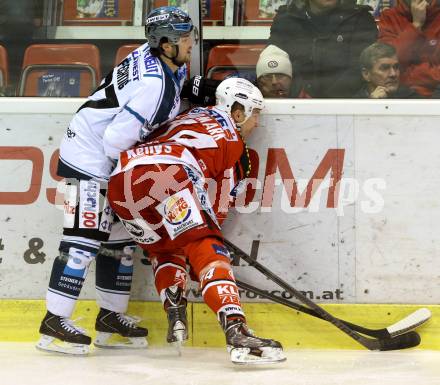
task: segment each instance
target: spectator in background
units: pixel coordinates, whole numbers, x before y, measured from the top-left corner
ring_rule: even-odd
[[[35,30],[42,25],[42,21],[44,5],[44,0],[0,0],[0,44],[4,45],[8,53],[9,69],[9,81],[10,85],[6,91],[6,95],[14,95],[20,78],[24,52],[28,45],[32,44]]]
[[[420,94],[426,97],[431,97],[440,84],[440,8],[435,0],[430,2],[423,0],[398,0],[395,7],[384,11],[379,20],[379,40],[392,45],[396,48],[402,72],[401,82],[414,89]]]
[[[370,13],[371,7],[352,4],[343,4],[337,0],[306,0],[304,7],[293,4],[279,8],[272,25],[269,43],[279,47],[288,53],[293,64],[299,75],[303,78],[306,92],[312,97],[319,98],[342,97],[351,97],[361,87],[361,79],[359,73],[359,56],[364,48],[376,41],[377,37],[377,28],[373,17]]]
[[[274,45],[268,45],[261,53],[258,61],[256,67],[257,85],[265,98],[311,98],[304,90],[302,86],[302,82],[298,79],[293,77],[293,73],[292,64],[287,53]]]
[[[360,57],[360,61],[362,76],[365,84],[354,96],[358,98],[370,98],[374,99],[389,98],[403,99],[412,98],[420,98],[421,96],[415,91],[405,86],[400,84],[400,69],[396,51],[394,47],[384,43],[376,42],[363,50]]]

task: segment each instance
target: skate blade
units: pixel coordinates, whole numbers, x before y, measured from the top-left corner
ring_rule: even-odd
[[[228,349],[230,353],[232,363],[239,365],[250,365],[269,364],[273,364],[280,363],[286,361],[286,357],[285,357],[282,349],[276,348],[264,347],[260,349],[262,353],[261,356],[252,354],[250,348],[234,348]]]
[[[170,345],[175,349],[179,356],[183,355],[182,354],[182,350],[184,343],[188,340],[188,336],[186,330],[187,329],[180,329],[178,330],[174,330],[173,334],[175,339],[175,341],[171,342]]]
[[[179,357],[182,356],[182,352],[184,341],[174,341],[176,342],[172,342],[171,345],[176,351]]]
[[[45,335],[42,335],[39,341],[37,342],[36,347],[39,350],[47,352],[53,352],[65,354],[70,355],[87,355],[90,350],[89,345],[79,344],[64,342],[53,337]]]
[[[110,333],[98,332],[96,337],[94,341],[94,346],[105,349],[145,349],[148,345],[147,339],[144,337],[123,337],[119,335],[114,333]]]

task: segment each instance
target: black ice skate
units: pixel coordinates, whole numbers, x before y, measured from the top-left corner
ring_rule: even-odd
[[[241,319],[237,319],[229,321],[224,317],[221,323],[223,327],[226,337],[227,349],[230,354],[232,362],[236,364],[256,364],[275,363],[285,361],[286,359],[283,353],[282,345],[277,341],[270,339],[264,339],[256,336]]]
[[[114,312],[101,308],[96,320],[95,327],[97,334],[94,345],[101,348],[145,348],[148,344],[146,338],[148,334],[148,329],[136,325],[140,320],[121,313]],[[124,337],[124,341],[119,341],[109,340],[113,335],[117,335]]]
[[[55,315],[48,311],[42,322],[39,331],[42,335],[36,346],[37,349],[75,355],[81,355],[89,353],[89,346],[91,343],[91,338],[85,334],[84,330],[74,325],[70,319]]]
[[[165,302],[165,307],[167,312],[168,324],[167,342],[174,344],[180,353],[180,347],[188,338],[188,330],[186,306],[187,302],[183,296],[184,292],[179,286],[172,286],[165,290],[166,301]]]

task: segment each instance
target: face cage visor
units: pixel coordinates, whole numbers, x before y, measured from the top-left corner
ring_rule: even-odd
[[[199,40],[199,32],[197,28],[191,23],[181,23],[177,24],[173,24],[172,26],[173,30],[178,34],[175,35],[179,37],[183,37],[189,33],[191,37],[195,43],[196,44],[198,44]],[[178,37],[177,40],[173,43],[177,44],[178,42]]]
[[[199,41],[199,33],[197,28],[192,25],[191,24],[191,28],[187,28],[188,30],[187,32],[185,31],[174,29],[170,31],[166,32],[158,31],[149,35],[154,38],[157,45],[162,37],[167,37],[170,43],[177,45],[179,42],[180,38],[191,37],[197,45]]]

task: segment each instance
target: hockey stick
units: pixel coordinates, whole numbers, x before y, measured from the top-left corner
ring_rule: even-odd
[[[281,287],[318,314],[325,320],[331,323],[360,344],[370,350],[394,350],[414,347],[420,344],[420,336],[414,331],[388,339],[376,339],[368,338],[360,334],[333,316],[325,310],[280,278],[265,267],[229,241],[224,238],[224,243],[233,254],[239,256],[249,264]]]
[[[385,328],[379,329],[371,329],[340,319],[338,320],[340,321],[352,329],[363,334],[377,338],[384,339],[395,337],[403,334],[422,325],[431,318],[431,313],[429,309],[425,308],[420,308],[403,319]],[[248,290],[262,297],[270,300],[274,302],[324,320],[324,318],[315,311],[309,308],[283,298],[239,280],[236,280],[237,285],[241,288]]]

